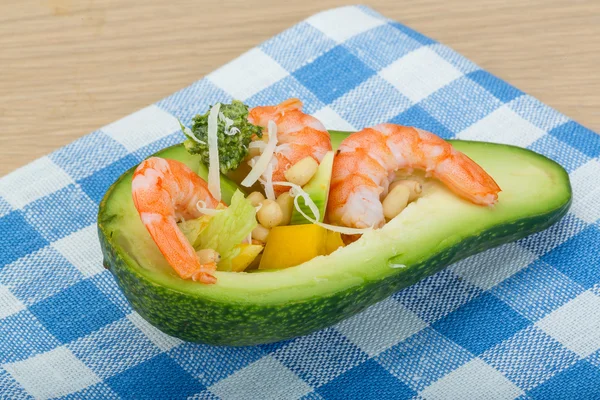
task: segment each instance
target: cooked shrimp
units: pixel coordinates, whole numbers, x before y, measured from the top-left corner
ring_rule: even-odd
[[[302,102],[295,98],[291,98],[275,106],[260,106],[250,109],[248,118],[249,122],[267,128],[269,120],[276,122],[278,142],[273,159],[273,181],[286,181],[284,174],[289,168],[301,160],[309,156],[320,163],[325,154],[332,149],[330,135],[321,122],[315,118],[302,112]],[[279,194],[290,189],[282,186],[275,186],[275,192]]]
[[[191,279],[206,283],[215,283],[216,279],[212,274],[216,269],[216,261],[213,259],[203,264],[192,246],[178,227],[176,222],[180,219],[190,219],[202,216],[196,206],[200,200],[205,203],[205,207],[216,208],[218,202],[208,191],[207,183],[183,163],[157,157],[152,157],[142,162],[134,172],[132,183],[132,191],[134,204],[140,215],[142,221],[159,249],[173,269],[184,279]]]
[[[442,182],[458,195],[476,204],[483,205],[491,205],[496,203],[500,189],[493,179],[477,164],[465,155],[454,149],[451,144],[431,133],[420,129],[392,124],[381,124],[372,128],[368,128],[350,135],[341,144],[334,161],[328,208],[328,217],[331,222],[356,228],[381,227],[385,222],[381,199],[387,192],[389,184],[398,169],[421,169]]]

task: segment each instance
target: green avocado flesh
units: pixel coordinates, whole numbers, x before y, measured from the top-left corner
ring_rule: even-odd
[[[331,151],[326,153],[319,166],[317,171],[313,177],[302,189],[306,192],[317,207],[319,211],[319,222],[323,222],[326,210],[328,200],[333,164],[335,152]],[[294,207],[292,213],[290,225],[305,224],[311,223]],[[314,217],[313,213],[309,207],[305,204],[304,199],[299,198],[298,203],[299,207],[304,213],[310,217]]]
[[[502,189],[498,204],[493,207],[477,206],[456,196],[436,180],[425,182],[422,196],[382,228],[365,234],[357,241],[326,256],[321,256],[296,267],[262,273],[216,272],[217,284],[207,285],[180,279],[164,259],[142,224],[132,202],[131,191],[132,171],[125,173],[108,191],[100,206],[98,221],[105,266],[110,269],[134,309],[160,330],[184,340],[219,345],[249,345],[273,342],[307,334],[334,324],[359,312],[393,293],[422,279],[461,259],[489,248],[513,241],[549,227],[565,214],[571,202],[571,190],[568,175],[557,163],[531,151],[511,146],[478,142],[452,141],[453,145],[481,165],[496,181]],[[159,152],[157,156],[179,160],[197,169],[199,157],[187,153],[179,144]],[[230,182],[223,185],[224,198],[227,202],[236,186]],[[334,149],[347,133],[331,132]]]

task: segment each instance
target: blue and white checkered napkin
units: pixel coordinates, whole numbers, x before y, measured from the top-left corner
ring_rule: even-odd
[[[420,397],[427,399],[600,398],[600,137],[587,129],[485,71],[448,48],[365,7],[345,7],[317,14],[255,48],[185,89],[97,131],[0,179],[0,398],[140,398],[309,399],[398,399]],[[422,127],[446,138],[464,138],[514,144],[535,150],[558,161],[569,171],[574,188],[574,204],[568,216],[547,231],[469,258],[396,294],[347,321],[305,337],[272,345],[232,348],[185,343],[162,334],[134,313],[103,266],[95,225],[98,204],[107,188],[119,175],[159,149],[183,140],[176,118],[188,123],[194,114],[206,111],[209,104],[240,99],[252,105],[277,103],[293,95],[304,100],[306,111],[315,115],[330,128],[352,130],[386,121]]]

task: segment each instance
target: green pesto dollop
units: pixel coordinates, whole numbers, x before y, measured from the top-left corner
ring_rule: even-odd
[[[253,136],[262,137],[262,128],[247,121],[249,107],[240,101],[233,100],[231,104],[221,104],[219,113],[217,134],[220,170],[223,174],[236,169],[248,154],[248,148]],[[205,165],[209,165],[208,132],[208,118],[212,105],[205,114],[193,116],[191,132],[182,129],[187,138],[183,143],[189,153],[201,155],[202,161]]]

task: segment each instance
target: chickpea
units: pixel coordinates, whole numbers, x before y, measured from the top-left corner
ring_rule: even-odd
[[[255,207],[257,207],[261,202],[265,200],[265,198],[263,194],[255,191],[255,192],[250,193],[247,197],[247,201],[248,199],[252,204]]]
[[[257,156],[260,156],[261,152],[260,148],[256,147],[253,147],[248,149],[248,154],[245,158],[250,159]]]
[[[289,225],[291,221],[292,214],[294,205],[294,201],[292,196],[288,192],[284,192],[278,197],[276,201],[279,205],[282,211],[282,221],[279,225]]]
[[[391,183],[389,188],[390,193],[395,187],[399,185],[403,185],[408,187],[410,191],[410,195],[408,201],[411,202],[418,198],[422,192],[422,184],[417,181],[413,180],[398,180]]]
[[[270,229],[281,224],[283,218],[283,214],[282,210],[280,206],[277,202],[270,200],[266,199],[261,202],[262,206],[257,213],[257,218],[259,223],[265,227]]]
[[[385,198],[382,203],[383,207],[384,216],[389,220],[397,216],[407,205],[410,194],[410,190],[407,186],[403,185],[397,185],[391,190]]]
[[[285,177],[288,182],[293,183],[297,185],[302,186],[309,182],[316,172],[318,168],[318,163],[311,156],[307,156],[289,168],[284,174]]]
[[[267,240],[270,230],[259,224],[259,225],[256,226],[252,232],[253,244],[255,244],[253,240],[256,240],[260,242],[265,243]]]
[[[392,191],[394,188],[402,183],[402,180],[395,180],[389,184],[388,189],[388,193]],[[249,196],[248,197],[249,199]]]
[[[220,254],[214,250],[209,248],[205,249],[203,249],[196,252],[197,255],[200,263],[203,264],[218,263],[220,260]]]

